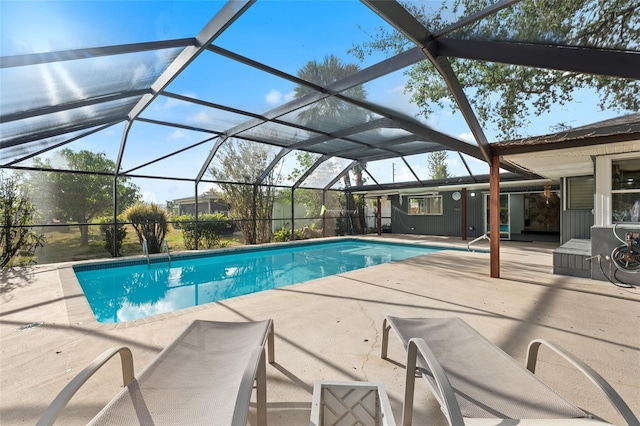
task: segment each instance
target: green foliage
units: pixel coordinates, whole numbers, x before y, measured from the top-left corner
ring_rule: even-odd
[[[238,139],[228,139],[219,150],[216,156],[217,164],[209,169],[210,174],[219,181],[218,185],[223,193],[223,197],[230,207],[229,214],[237,223],[243,234],[245,244],[265,243],[271,241],[273,206],[276,190],[272,185],[278,184],[282,178],[272,169],[265,176],[261,176],[275,156],[275,152],[269,146]],[[262,178],[261,185],[253,185]]]
[[[452,58],[447,58],[465,90],[480,120],[486,126],[490,119],[497,122],[500,139],[523,137],[531,116],[550,112],[552,107],[570,103],[578,91],[587,88],[597,91],[600,110],[640,111],[640,82],[602,76]],[[627,50],[640,42],[640,16],[636,0],[524,0],[452,33],[450,37],[464,39],[521,41],[539,44],[552,43],[571,46],[589,46]],[[436,108],[458,108],[444,80],[429,61],[420,61],[406,72],[409,78],[405,91],[420,109],[420,114],[428,118]],[[439,10],[427,11],[428,3],[402,3],[430,31],[440,30],[459,18],[481,10],[491,3],[484,0],[454,0],[453,5],[446,1]],[[414,45],[399,33],[380,27],[370,41],[352,48],[349,52],[362,60],[365,56],[382,51],[391,57]]]
[[[283,227],[274,233],[273,240],[276,242],[286,242],[291,240],[291,229],[288,229],[284,227]],[[298,229],[294,230],[295,238],[296,240],[303,239],[301,233]]]
[[[313,227],[308,227],[306,226],[300,229],[294,229],[295,240],[303,240],[322,237],[322,231],[318,230]],[[279,242],[286,242],[291,240],[291,229],[283,227],[274,233],[274,241]]]
[[[220,236],[223,232],[231,227],[229,220],[225,215],[219,213],[215,214],[203,214],[199,215],[199,219],[197,225],[197,247],[201,249],[208,249],[228,246],[229,241],[221,241]],[[183,215],[175,219],[179,223],[183,233],[183,239],[186,249],[191,250],[196,250],[196,226],[195,217],[191,215]]]
[[[431,179],[444,179],[450,177],[450,175],[446,161],[448,156],[447,151],[437,151],[429,154],[427,160],[427,164]]]
[[[100,224],[100,230],[103,237],[103,247],[114,257],[118,257],[122,255],[122,246],[127,233],[125,226],[122,222],[124,222],[123,218],[119,217],[115,225],[110,217],[103,217],[97,220]],[[114,229],[115,231],[115,248],[114,245]]]
[[[32,224],[35,214],[35,206],[30,200],[28,189],[19,175],[15,174],[6,175],[4,171],[0,171],[0,212],[1,216],[0,239],[0,267],[24,265],[32,263],[36,248],[42,246],[45,240],[43,236],[26,227]]]
[[[175,218],[176,223],[177,221],[176,227],[182,230],[183,240],[186,250],[196,250],[196,236],[195,217],[192,215],[183,215]]]
[[[297,118],[303,123],[311,127],[322,129],[326,123],[343,127],[355,123],[366,122],[372,113],[332,96],[329,96],[315,103],[312,108],[302,109]],[[297,77],[324,87],[334,82],[345,78],[358,72],[361,68],[356,64],[344,64],[339,57],[332,55],[327,55],[322,62],[311,60],[298,70]],[[358,85],[341,93],[354,99],[364,100],[367,96],[363,85]],[[294,88],[296,98],[300,98],[310,93],[316,93],[314,89],[307,86],[299,85]]]
[[[113,192],[115,163],[107,158],[105,153],[95,153],[84,150],[77,152],[67,149],[63,149],[53,157],[43,160],[36,158],[35,162],[38,167],[49,169],[53,168],[90,173],[38,172],[31,173],[30,184],[38,195],[34,201],[38,206],[40,210],[48,212],[48,220],[72,221],[79,224],[83,246],[88,246],[88,223],[96,217],[113,215]],[[135,185],[128,183],[127,178],[119,178],[116,185],[117,195],[117,214],[121,214],[124,209],[138,201],[140,197],[139,188]]]
[[[170,216],[174,216],[178,214],[179,210],[179,206],[176,202],[171,200],[167,200],[165,203],[166,207],[165,208],[168,213]]]
[[[139,203],[128,208],[123,214],[124,218],[132,224],[137,235],[140,245],[146,239],[149,254],[160,253],[162,243],[169,229],[167,212],[156,204]]]

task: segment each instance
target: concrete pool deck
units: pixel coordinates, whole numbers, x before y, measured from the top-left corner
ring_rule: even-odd
[[[314,380],[380,381],[385,383],[396,421],[400,422],[404,380],[405,351],[396,337],[392,336],[389,348],[390,361],[380,359],[381,327],[384,315],[411,317],[458,316],[523,364],[528,342],[535,338],[547,339],[574,353],[602,375],[620,393],[635,414],[640,417],[640,289],[623,289],[606,282],[551,274],[553,250],[558,244],[501,242],[501,279],[489,278],[489,255],[449,250],[245,296],[131,322],[105,326],[87,319],[79,320],[75,310],[84,296],[63,291],[63,268],[70,264],[53,264],[3,271],[0,301],[0,425],[34,424],[55,395],[80,371],[105,349],[120,345],[131,347],[137,373],[194,319],[229,321],[274,319],[276,337],[276,363],[267,367],[268,424],[273,425],[308,425]],[[610,407],[596,388],[557,356],[542,349],[537,373],[546,383],[574,403],[615,424],[623,424],[620,416]],[[84,424],[120,390],[119,361],[114,360],[88,381],[59,418],[60,424]],[[414,425],[446,424],[438,406],[422,381],[417,381]],[[394,235],[390,238],[464,247],[467,243],[454,238]],[[19,326],[43,320],[40,326],[17,332]],[[252,405],[248,424],[255,424],[255,413]],[[488,247],[484,241],[476,247]]]

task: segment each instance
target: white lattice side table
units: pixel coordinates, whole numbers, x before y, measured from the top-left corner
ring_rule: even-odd
[[[337,426],[348,425],[371,426],[392,426],[396,425],[384,385],[379,382],[348,382],[316,381],[314,385],[310,426]]]

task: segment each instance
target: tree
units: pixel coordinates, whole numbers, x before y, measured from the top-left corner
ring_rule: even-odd
[[[549,112],[553,106],[563,105],[571,101],[578,90],[588,88],[597,90],[600,108],[621,111],[638,111],[640,107],[640,82],[607,77],[502,64],[449,58],[459,81],[467,93],[471,93],[470,100],[481,122],[485,125],[489,119],[498,120],[499,138],[507,139],[521,137],[529,122],[528,117]],[[553,0],[525,0],[461,29],[451,37],[467,39],[524,41],[538,43],[558,43],[563,45],[590,46],[627,50],[640,43],[640,8],[636,0],[565,0],[560,2]],[[433,113],[433,104],[443,109],[447,100],[453,109],[458,108],[444,81],[429,61],[421,61],[407,70],[408,80],[404,93],[410,93],[412,102],[419,106],[421,115],[427,117]],[[414,4],[404,4],[405,8],[424,24],[427,29],[434,31],[446,27],[445,16],[466,16],[487,6],[486,0],[454,0],[452,8],[447,2],[435,13],[427,14],[426,10]],[[398,33],[380,29],[369,42],[349,50],[362,60],[365,55],[380,51],[392,56],[411,46],[409,41]]]
[[[30,200],[28,189],[20,176],[15,174],[7,175],[1,170],[0,175],[0,211],[2,215],[0,231],[0,267],[11,265],[26,264],[32,262],[36,248],[42,246],[44,242],[44,237],[26,226],[32,224],[35,214],[35,206]]]
[[[350,126],[367,122],[371,116],[370,112],[357,106],[332,96],[315,103],[308,109],[303,109],[298,115],[298,119],[306,126],[318,129],[325,129],[325,122],[338,128],[345,128]],[[323,87],[356,73],[360,70],[358,64],[345,63],[334,55],[326,55],[322,62],[311,60],[298,71],[297,76],[304,80],[312,82]],[[364,204],[358,201],[350,194],[348,200],[350,204],[349,208],[357,209],[359,213],[353,219],[354,228],[359,231],[362,227],[360,219],[364,217]],[[341,93],[356,100],[366,100],[366,91],[362,85],[358,85]],[[314,90],[304,85],[299,85],[294,88],[296,98],[301,98]],[[359,166],[353,169],[356,187],[363,184],[363,167]],[[346,173],[343,178],[346,189],[351,188],[350,174]]]
[[[272,186],[280,182],[280,177],[273,169],[269,172],[260,185],[254,185],[270,163],[274,156],[269,146],[238,139],[228,139],[220,148],[216,155],[216,165],[210,167],[209,172],[218,182],[224,198],[230,207],[229,214],[231,218],[237,220],[244,237],[245,244],[257,244],[271,241],[273,206],[276,189]]]
[[[52,169],[53,164],[64,164],[63,169],[77,172],[34,172],[29,182],[39,195],[35,201],[41,210],[49,213],[51,219],[77,222],[81,233],[81,245],[88,246],[88,224],[92,219],[102,216],[113,216],[113,191],[114,177],[107,174],[113,174],[115,170],[115,163],[107,158],[105,153],[95,153],[84,150],[77,152],[68,149],[64,149],[52,158],[43,160],[35,158],[36,165],[41,168]],[[121,214],[125,209],[140,199],[139,189],[136,185],[129,183],[127,178],[117,178],[117,214]]]
[[[444,179],[450,177],[450,175],[446,161],[448,157],[448,152],[443,150],[430,153],[427,160],[429,170],[431,179]]]
[[[304,109],[297,115],[301,122],[307,126],[322,130],[324,128],[323,123],[329,123],[333,126],[345,127],[351,123],[361,123],[367,121],[371,113],[363,109],[341,100],[333,96],[329,96],[313,104],[311,108]],[[345,64],[337,56],[327,54],[321,63],[315,60],[308,61],[297,73],[297,77],[323,87],[356,73],[360,70],[358,64]],[[355,99],[362,100],[366,99],[366,90],[360,84],[341,93]],[[315,91],[311,87],[299,85],[294,88],[295,97],[300,98]]]

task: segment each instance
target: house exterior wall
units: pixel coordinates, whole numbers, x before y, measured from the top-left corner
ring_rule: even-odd
[[[183,204],[179,205],[179,215],[195,215],[195,203],[192,203],[188,204]],[[208,213],[208,209],[209,205],[208,202],[200,202],[202,203],[198,203],[198,209],[199,213]]]
[[[591,228],[594,224],[594,216],[590,210],[561,210],[561,239],[560,243],[563,244],[574,238],[581,239],[587,239],[591,238]]]
[[[391,232],[401,234],[436,235],[462,237],[462,200],[454,201],[451,195],[455,191],[439,192],[442,197],[442,215],[409,215],[409,198],[414,198],[405,194],[400,205],[400,196],[396,195],[390,196],[391,204]],[[482,201],[477,193],[478,200],[470,201],[471,196],[467,192],[467,226],[473,227],[474,231],[467,231],[468,236],[480,235],[482,231],[482,223],[477,220],[482,220]],[[474,204],[478,204],[481,212],[476,212]]]
[[[624,244],[614,236],[612,226],[601,227],[595,226],[591,230],[591,256],[599,256],[599,258],[593,258],[591,265],[591,278],[595,280],[607,281],[611,280],[620,283],[640,285],[640,273],[636,272],[627,272],[618,270],[610,259],[613,249]],[[617,229],[617,234],[624,239],[626,232],[638,232],[640,229],[621,229]]]

